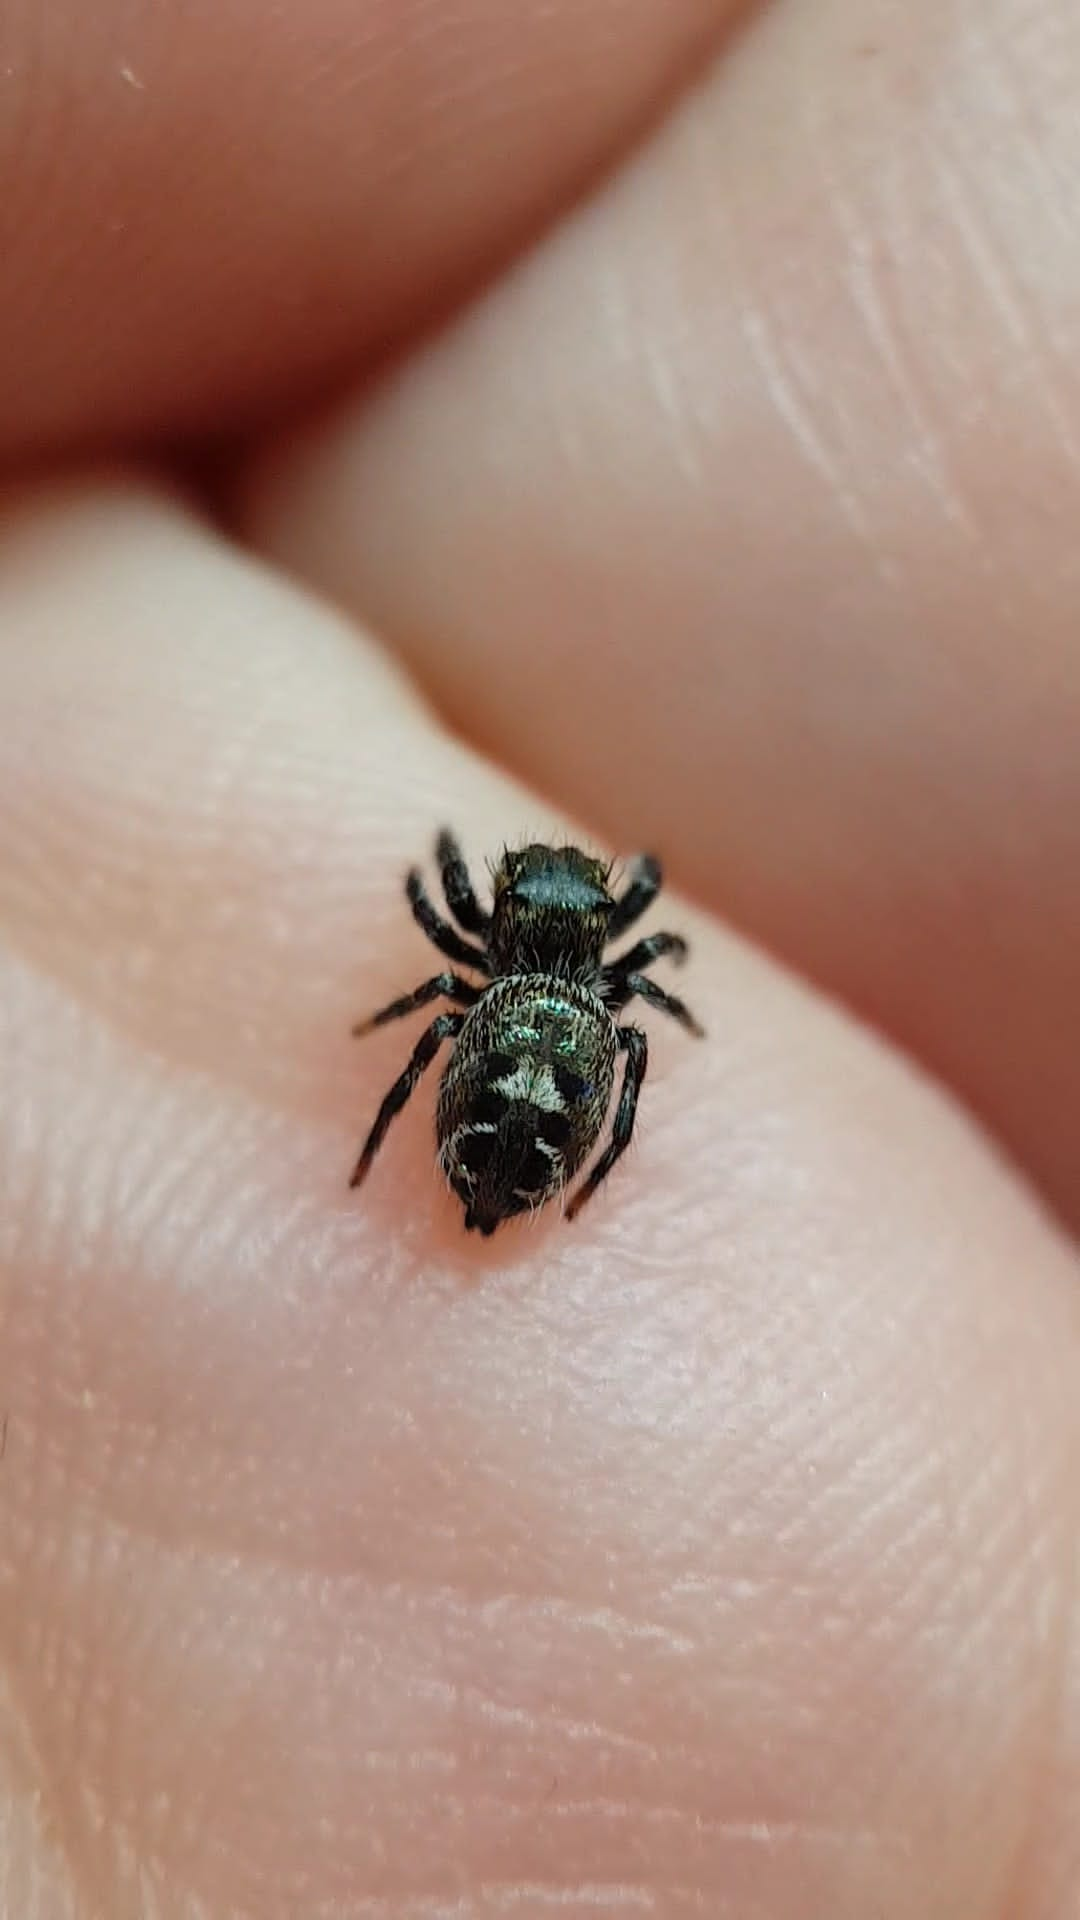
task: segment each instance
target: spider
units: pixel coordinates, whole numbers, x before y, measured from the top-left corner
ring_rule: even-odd
[[[493,910],[481,908],[455,835],[443,829],[435,849],[447,906],[468,940],[435,909],[415,868],[407,876],[406,892],[414,917],[433,944],[451,960],[483,976],[483,985],[445,970],[353,1028],[359,1036],[442,998],[461,1010],[440,1012],[419,1039],[407,1066],[382,1102],[351,1179],[353,1188],[364,1182],[391,1123],[446,1040],[456,1042],[439,1086],[436,1126],[439,1164],[465,1209],[465,1228],[489,1237],[504,1220],[540,1206],[563,1191],[601,1136],[612,1095],[618,1054],[626,1057],[610,1140],[565,1209],[571,1220],[610,1172],[629,1144],[647,1061],[647,1036],[638,1026],[619,1024],[613,1016],[636,997],[664,1011],[695,1036],[704,1031],[684,1003],[654,982],[643,969],[663,955],[682,962],[688,947],[679,934],[654,932],[606,962],[604,950],[639,918],[661,890],[661,866],[653,856],[638,857],[625,890],[617,897],[609,890],[611,868],[573,846],[532,845],[504,850],[493,872]]]

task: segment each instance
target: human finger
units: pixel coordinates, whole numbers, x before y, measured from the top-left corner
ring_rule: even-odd
[[[7,7],[0,31],[0,178],[0,251],[5,285],[0,317],[0,454],[8,456],[91,442],[226,431],[294,401],[344,368],[351,376],[402,331],[418,327],[555,214],[636,132],[724,28],[729,0],[609,0],[504,6],[497,0],[322,0],[301,8],[264,7],[255,0],[196,0],[181,7],[28,3]]]
[[[1067,1248],[962,1117],[882,1046],[708,918],[670,899],[664,917],[693,941],[684,989],[709,1031],[701,1043],[644,1016],[653,1048],[635,1152],[571,1227],[549,1212],[478,1247],[434,1172],[428,1088],[401,1118],[361,1196],[346,1189],[356,1145],[406,1046],[403,1029],[354,1044],[348,1026],[431,966],[399,893],[401,870],[450,816],[473,858],[523,829],[557,830],[531,797],[447,737],[371,643],[139,485],[100,482],[11,503],[0,544],[0,799],[2,1304],[0,1604],[8,1877],[14,1911],[285,1916],[331,1914],[357,1920],[595,1912],[846,1920],[1061,1918],[1077,1894],[1075,1634],[1077,1274]]]
[[[1061,242],[1077,166],[1078,15],[1063,3],[879,7],[794,2],[762,13],[671,122],[529,260],[383,387],[270,448],[251,485],[248,524],[267,551],[388,635],[455,727],[621,841],[661,832],[685,884],[901,1041],[989,1121],[1074,1225],[1080,1200],[1075,1114],[1080,1100],[1080,758],[1080,651],[1075,638],[1077,255]]]

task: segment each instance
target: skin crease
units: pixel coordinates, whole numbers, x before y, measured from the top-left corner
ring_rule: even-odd
[[[1037,990],[1066,1018],[1057,967],[1070,879],[1040,835],[1039,795],[1058,778],[1047,671],[1075,671],[1052,622],[1053,572],[1016,651],[995,635],[992,714],[969,765],[963,820],[936,758],[950,712],[925,696],[943,629],[917,622],[894,660],[895,700],[883,718],[867,672],[841,718],[896,755],[842,810],[824,788],[817,826],[837,833],[832,884],[810,864],[782,966],[672,888],[642,926],[685,931],[692,956],[676,981],[708,1029],[701,1043],[645,1012],[652,1052],[635,1149],[572,1228],[550,1213],[477,1247],[432,1169],[433,1077],[397,1125],[362,1196],[344,1186],[362,1134],[421,1022],[352,1043],[350,1024],[440,965],[406,913],[400,879],[449,818],[479,876],[501,838],[564,831],[631,852],[655,812],[672,869],[703,885],[692,762],[664,785],[668,738],[647,661],[691,642],[658,584],[636,671],[618,683],[621,726],[647,730],[653,765],[612,753],[600,805],[569,823],[522,783],[573,794],[574,713],[528,637],[528,587],[505,647],[541,742],[557,704],[568,736],[541,766],[484,712],[506,683],[469,676],[500,769],[448,733],[377,636],[222,535],[181,494],[128,469],[26,476],[13,458],[0,519],[0,1904],[1,1920],[545,1920],[637,1920],[1068,1920],[1080,1904],[1080,1636],[1077,1631],[1080,1293],[1076,1247],[1034,1197],[1059,1112],[1011,1168],[973,1121],[964,1073],[945,1086],[806,984],[825,907],[839,916],[854,866],[886,897],[912,860],[906,823],[939,794],[941,905],[961,942],[973,909],[949,863],[967,825],[978,900],[1004,924],[1018,911],[1007,861],[988,874],[980,852],[1008,770],[1019,842],[1034,849],[1022,914],[1033,957],[1015,976],[1017,1023]],[[447,560],[445,618],[406,636],[426,680],[439,630],[456,644],[468,557],[477,648],[507,559],[559,561],[559,518],[541,528],[543,453],[506,398],[504,450],[519,487],[482,544],[464,537],[461,496],[484,472],[484,388],[456,331],[414,374],[431,400],[429,452],[445,460],[449,377],[462,380],[459,468],[438,525],[408,452],[424,422],[405,380],[364,419],[348,404],[289,454],[271,417],[255,475],[237,475],[257,541],[308,564],[315,494],[336,537],[359,542],[364,585],[327,541],[308,571],[345,601],[387,595],[394,555]],[[212,280],[228,232],[207,234],[206,299],[164,303],[118,416],[113,350],[133,321],[122,275],[109,318],[104,230],[78,223],[84,121],[71,114],[40,229],[18,227],[12,282],[58,288],[42,338],[1,359],[27,420],[56,442],[163,421],[154,357],[179,381],[172,421],[222,389],[253,404],[233,364],[238,340],[302,380],[310,363],[242,276]],[[686,109],[717,128],[757,120],[762,196],[784,169],[785,112],[760,113],[768,72],[782,100],[798,4],[764,15]],[[598,263],[660,244],[620,209],[652,167],[661,200],[677,118],[591,204]],[[570,222],[472,323],[496,373],[514,328],[529,361],[536,290]],[[764,543],[786,468],[745,376],[744,519]],[[998,388],[1001,483],[1047,430],[1033,383]],[[707,831],[783,895],[752,789]],[[340,318],[396,309],[392,268],[341,259]],[[833,37],[800,70],[840,135],[857,106]],[[571,372],[587,275],[548,279],[548,325]],[[387,463],[380,564],[329,474],[372,507],[372,445]],[[266,213],[259,276],[303,277],[302,238]],[[656,554],[685,513],[653,415]],[[825,594],[838,557],[825,509],[803,529],[807,592]],[[851,415],[890,487],[896,425],[869,393]],[[1009,1030],[984,1043],[1014,1143],[1037,1105],[1009,1106]],[[782,783],[782,728],[768,775],[792,832],[814,832],[811,800]],[[161,93],[146,88],[146,138],[198,141],[190,103],[155,125]],[[23,111],[64,92],[57,48],[41,46]],[[172,256],[199,260],[199,196],[173,208]],[[918,917],[907,932],[913,990],[960,999],[918,948]],[[1017,54],[1042,30],[1061,51],[1071,15],[1024,10]],[[825,735],[837,697],[808,654],[789,697],[813,688]],[[554,67],[575,73],[570,9],[548,14]],[[627,61],[651,73],[648,8],[627,15]],[[94,9],[94,36],[122,64],[131,24]],[[511,118],[529,63],[506,76],[493,34],[490,73]],[[977,606],[971,554],[953,580],[958,635]],[[943,531],[916,516],[899,524],[930,568]],[[904,42],[908,55],[949,44],[940,9]],[[215,69],[196,9],[182,43],[195,69]],[[741,541],[734,603],[751,605],[753,542]],[[421,235],[413,272],[441,282],[443,253]],[[1055,473],[1044,540],[1068,505],[1067,473]],[[632,542],[610,564],[612,594],[641,563]],[[893,46],[894,90],[927,91]],[[955,83],[982,43],[964,43],[940,72]],[[294,105],[284,59],[263,104]],[[995,940],[971,994],[1011,960]],[[1012,15],[999,5],[985,39],[1004,50]],[[72,381],[45,392],[39,350]],[[61,61],[91,57],[73,22]],[[206,345],[214,296],[222,361]],[[864,473],[852,497],[883,510]],[[701,689],[725,667],[702,651]],[[588,459],[605,433],[582,420]]]

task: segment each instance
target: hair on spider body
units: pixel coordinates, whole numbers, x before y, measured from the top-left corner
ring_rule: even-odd
[[[456,838],[445,828],[437,838],[436,855],[452,926],[431,903],[418,870],[409,872],[405,889],[415,918],[432,943],[449,959],[481,976],[479,982],[447,969],[354,1028],[359,1035],[441,999],[452,1003],[423,1032],[403,1073],[385,1096],[351,1178],[354,1187],[365,1179],[387,1131],[446,1040],[454,1044],[439,1087],[436,1122],[439,1164],[464,1207],[466,1228],[490,1236],[505,1219],[535,1209],[563,1192],[601,1138],[622,1055],[624,1066],[610,1139],[565,1210],[571,1219],[609,1173],[630,1142],[647,1061],[646,1034],[614,1017],[635,997],[657,1007],[699,1037],[703,1031],[684,1003],[656,984],[644,969],[663,955],[682,962],[688,949],[680,936],[662,931],[645,937],[609,961],[604,956],[609,945],[632,926],[661,891],[661,865],[652,855],[639,857],[621,894],[611,892],[611,868],[575,847],[534,844],[504,851],[492,874],[492,909],[480,906]]]

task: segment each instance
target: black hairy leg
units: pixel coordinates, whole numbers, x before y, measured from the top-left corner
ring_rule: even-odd
[[[421,1037],[406,1068],[385,1096],[358,1161],[350,1182],[351,1187],[358,1187],[366,1177],[391,1123],[405,1105],[425,1071],[435,1058],[443,1042],[459,1034],[465,1018],[464,1013],[443,1013],[436,1018]]]
[[[436,845],[436,853],[446,902],[451,914],[465,931],[485,939],[490,925],[490,915],[480,907],[460,846],[455,836],[446,828],[439,833]]]
[[[659,893],[662,885],[662,869],[659,861],[652,855],[643,855],[635,862],[629,884],[614,906],[608,922],[607,940],[613,940],[623,933],[643,914]]]
[[[615,957],[607,963],[604,969],[605,979],[614,983],[632,973],[637,973],[657,959],[668,956],[681,965],[687,957],[688,949],[687,943],[682,936],[661,930],[643,938],[623,954]]]
[[[471,1007],[479,998],[483,989],[448,971],[426,981],[408,994],[397,999],[353,1027],[352,1032],[357,1037],[365,1035],[374,1029],[396,1019],[405,1017],[414,1011],[440,997],[451,999],[461,1006]]]
[[[627,1055],[623,1081],[609,1143],[590,1173],[568,1204],[565,1214],[568,1220],[573,1219],[610,1172],[629,1144],[632,1136],[640,1091],[647,1070],[648,1048],[646,1034],[635,1026],[617,1028],[618,1047]]]
[[[486,952],[467,941],[438,913],[427,894],[419,870],[413,869],[407,877],[406,891],[414,917],[430,941],[451,959],[486,974],[490,974],[490,965]]]
[[[667,991],[646,975],[639,973],[629,973],[622,978],[612,997],[612,1003],[617,1007],[624,1006],[630,999],[637,997],[666,1013],[696,1037],[704,1037],[704,1029],[684,1001]]]

